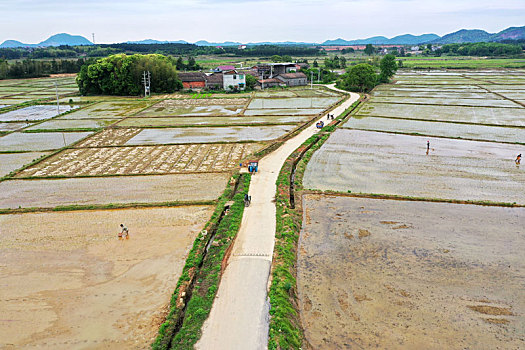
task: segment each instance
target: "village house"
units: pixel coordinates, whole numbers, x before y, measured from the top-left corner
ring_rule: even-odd
[[[246,85],[245,74],[241,73],[239,73],[235,70],[232,70],[228,71],[224,71],[223,74],[223,88],[225,91],[238,90],[244,90]]]
[[[223,88],[223,74],[221,73],[214,73],[206,76],[206,88],[208,89],[215,90],[219,90]]]
[[[202,89],[206,87],[206,76],[204,73],[198,72],[179,72],[178,75],[179,78],[182,82],[184,90],[185,89]]]
[[[286,73],[276,76],[276,78],[288,86],[302,86],[307,85],[307,77],[304,73],[298,72],[296,73]]]
[[[274,78],[270,78],[266,79],[259,79],[258,82],[262,89],[263,88],[269,88],[279,86],[284,84],[281,80]]]

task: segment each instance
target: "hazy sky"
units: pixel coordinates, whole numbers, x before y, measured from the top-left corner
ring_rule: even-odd
[[[415,34],[434,33],[441,35],[463,28],[472,29],[483,29],[489,32],[497,32],[510,26],[525,26],[525,0],[336,0],[330,1],[308,0],[136,0],[0,0],[0,43],[8,38],[28,43],[38,43],[53,34],[65,32],[90,38],[94,31],[96,43],[109,43],[150,38],[160,40],[183,40],[194,42],[198,40],[254,42],[261,41],[298,41],[319,42],[340,37],[346,39],[356,39],[379,35],[390,37],[407,33]]]

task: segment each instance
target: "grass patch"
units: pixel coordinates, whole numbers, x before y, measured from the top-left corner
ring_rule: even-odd
[[[0,214],[13,214],[37,212],[64,211],[94,210],[120,209],[137,208],[170,207],[202,205],[213,205],[217,203],[217,201],[174,201],[172,202],[142,203],[118,203],[83,205],[67,205],[50,208],[35,207],[11,209],[0,209]]]
[[[201,329],[204,322],[210,313],[222,273],[223,262],[239,230],[244,210],[244,196],[248,191],[250,180],[250,174],[236,175],[238,186],[233,186],[229,184],[219,200],[215,211],[205,227],[208,233],[204,236],[202,232],[195,241],[171,299],[170,309],[165,322],[161,326],[157,337],[151,347],[156,350],[179,349],[191,349],[201,336]],[[229,199],[234,201],[229,210],[225,215],[223,211],[226,203]],[[206,252],[206,246],[210,243],[209,250]]]

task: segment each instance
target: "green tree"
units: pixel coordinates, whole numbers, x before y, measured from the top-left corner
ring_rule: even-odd
[[[176,62],[176,69],[179,70],[179,71],[184,69],[185,67],[184,61],[183,61],[182,57],[179,56]]]
[[[83,65],[77,77],[77,82],[80,91],[82,95],[95,94],[120,95],[139,95],[143,92],[142,79],[142,75],[144,71],[149,71],[151,75],[151,91],[155,92],[170,93],[182,88],[182,84],[177,76],[175,66],[173,62],[170,58],[157,54],[143,55],[132,55],[118,54],[97,60],[95,63]]]
[[[360,92],[367,92],[374,88],[377,85],[378,79],[376,72],[373,66],[364,63],[353,66],[348,73],[344,74],[341,79],[337,82],[337,86],[343,89],[351,91]]]
[[[315,68],[319,67],[319,65],[317,61],[318,60],[314,60],[313,65],[313,67],[317,67]]]
[[[388,83],[390,79],[396,72],[398,68],[398,66],[396,63],[395,56],[391,54],[387,54],[381,59],[380,64],[380,69],[379,82],[382,83]]]
[[[245,76],[246,88],[247,91],[253,90],[257,83],[257,78],[256,78],[250,74],[246,74]]]
[[[364,50],[364,53],[368,55],[373,55],[371,54],[375,53],[375,49],[372,44],[367,44]]]

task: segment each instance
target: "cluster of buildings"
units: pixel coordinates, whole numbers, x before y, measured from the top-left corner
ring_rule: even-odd
[[[184,89],[198,90],[202,89],[231,91],[242,90],[246,89],[246,76],[250,75],[256,78],[257,82],[256,88],[265,88],[279,86],[300,86],[307,85],[307,76],[303,73],[298,71],[302,68],[308,68],[308,64],[302,63],[298,64],[294,63],[269,63],[247,68],[239,68],[229,65],[219,66],[209,73],[199,72],[179,72],[179,77],[183,84]]]

